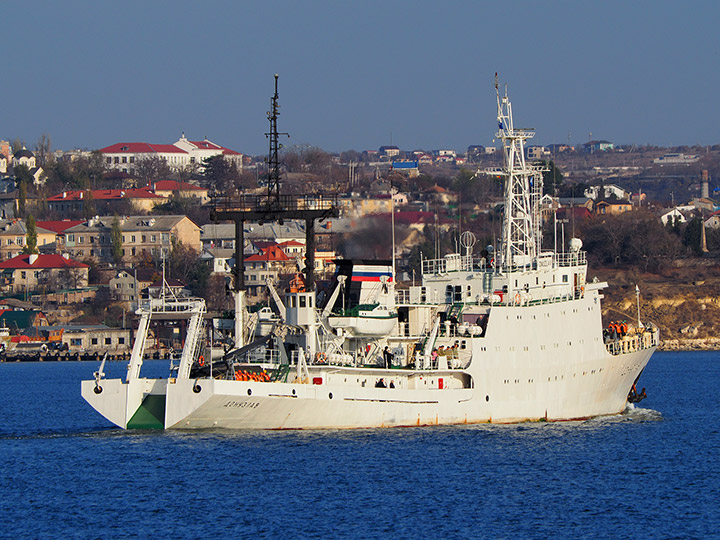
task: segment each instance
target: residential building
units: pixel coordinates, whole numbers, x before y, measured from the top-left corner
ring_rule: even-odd
[[[153,283],[154,279],[155,269],[150,269],[141,268],[139,269],[127,269],[119,270],[114,277],[109,280],[109,289],[111,293],[117,300],[126,304],[129,308],[133,309],[138,306],[140,299],[140,292],[148,287]]]
[[[151,187],[153,192],[159,196],[169,198],[173,196],[183,198],[198,198],[202,204],[209,202],[208,189],[187,182],[183,182],[172,180],[159,180],[152,183]]]
[[[246,242],[245,253],[249,253],[248,249],[250,242],[258,240],[265,240],[280,243],[292,240],[305,241],[306,234],[304,221],[287,221],[282,225],[275,223],[266,223],[262,225],[255,223],[245,223],[243,233]],[[202,242],[203,248],[218,248],[235,249],[235,225],[230,223],[205,224],[202,228]]]
[[[0,220],[0,260],[6,260],[20,255],[27,242],[27,229],[25,220],[16,219],[10,220]],[[38,250],[46,245],[56,242],[56,235],[52,230],[48,230],[36,223],[37,241]]]
[[[199,258],[207,263],[212,273],[226,274],[230,274],[235,264],[235,254],[234,249],[220,248],[203,248],[203,251]]]
[[[601,215],[613,215],[622,213],[633,210],[632,204],[628,201],[601,201],[595,204],[595,213]]]
[[[612,150],[614,147],[613,143],[605,140],[598,140],[596,141],[590,141],[583,144],[584,151],[592,153],[598,151],[603,151]]]
[[[396,146],[391,145],[387,146],[381,146],[378,153],[381,158],[391,158],[399,155],[401,150]]]
[[[109,327],[105,325],[60,325],[54,328],[63,328],[62,342],[68,345],[68,350],[72,352],[98,353],[100,356],[106,352],[112,354],[124,353],[131,351],[131,330],[128,328],[121,328]]]
[[[532,160],[543,160],[551,158],[551,152],[546,148],[542,146],[528,146],[526,149],[526,155],[527,159]]]
[[[715,211],[717,212],[712,213],[708,218],[704,220],[704,226],[708,228],[716,229],[720,229],[720,211]]]
[[[668,211],[667,211],[660,215],[660,220],[663,225],[678,223],[686,223],[687,219],[684,213],[680,211],[677,207],[676,207]]]
[[[202,247],[200,239],[200,227],[185,215],[157,215],[155,216],[125,216],[118,219],[122,234],[122,260],[128,262],[143,256],[159,256],[162,249],[169,250],[174,243],[181,243],[199,252]],[[113,262],[111,232],[114,217],[96,217],[66,230],[64,249],[73,256],[80,259],[91,258],[103,262]]]
[[[84,220],[75,220],[63,219],[65,220],[43,221],[37,221],[36,223],[37,227],[54,232],[54,241],[46,243],[44,242],[41,244],[38,240],[38,250],[42,253],[60,253],[64,247],[65,243],[65,231],[70,228],[84,223]]]
[[[584,196],[594,200],[599,199],[607,199],[613,197],[617,199],[628,199],[629,193],[624,189],[614,184],[609,184],[605,185],[589,186],[584,192]]]
[[[266,286],[266,280],[271,279],[276,282],[281,274],[289,273],[294,265],[294,260],[287,256],[279,246],[275,245],[270,245],[262,253],[253,255],[246,257],[244,263],[246,288],[249,296],[260,296]]]
[[[405,174],[409,177],[415,177],[419,176],[418,161],[392,161],[392,170],[398,172]]]
[[[56,290],[66,288],[79,288],[88,286],[88,279],[89,265],[57,254],[22,254],[11,259],[0,262],[0,286],[5,290],[13,292],[32,291],[37,290],[42,287],[48,290]]]
[[[662,156],[653,160],[653,164],[666,165],[686,165],[691,164],[696,162],[700,159],[698,155],[687,155],[683,153],[667,153]]]
[[[128,202],[135,211],[152,211],[155,205],[165,203],[168,199],[155,193],[148,187],[132,189],[76,190],[62,192],[47,199],[49,209],[63,215],[70,213],[82,213],[89,204],[100,214],[112,214],[113,212],[126,213]]]

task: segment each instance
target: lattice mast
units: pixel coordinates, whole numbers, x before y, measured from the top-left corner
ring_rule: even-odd
[[[512,107],[505,88],[505,95],[500,96],[496,74],[495,84],[497,99],[497,110],[498,130],[496,137],[502,141],[503,147],[505,186],[505,206],[502,245],[502,265],[507,268],[530,265],[539,254],[541,249],[541,239],[540,200],[542,196],[542,175],[543,167],[528,164],[525,159],[524,148],[525,140],[532,138],[535,134],[533,129],[516,129],[513,124]]]
[[[275,89],[273,97],[271,99],[271,109],[267,113],[267,117],[270,123],[270,132],[264,135],[269,139],[268,170],[268,206],[272,208],[280,208],[280,172],[279,151],[281,147],[279,140],[280,135],[284,135],[289,137],[289,133],[278,133],[277,128],[277,119],[279,115],[278,74],[275,74]]]

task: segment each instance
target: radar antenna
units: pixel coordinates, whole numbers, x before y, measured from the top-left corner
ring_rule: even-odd
[[[267,117],[270,123],[270,132],[264,134],[269,140],[269,152],[267,160],[268,166],[268,207],[271,209],[281,209],[280,196],[280,174],[279,151],[282,146],[279,142],[280,134],[289,137],[289,133],[278,133],[277,128],[277,119],[279,115],[278,92],[278,81],[279,75],[275,73],[275,89],[273,97],[271,99],[271,110],[267,112]]]
[[[511,102],[508,97],[506,86],[504,95],[500,95],[498,81],[496,73],[495,85],[497,100],[497,112],[498,130],[496,137],[502,141],[504,165],[501,175],[505,176],[505,206],[503,227],[502,256],[503,263],[507,268],[530,265],[539,254],[541,249],[541,226],[540,203],[543,182],[542,175],[545,167],[526,163],[524,149],[525,141],[533,137],[535,133],[533,129],[519,129],[514,127]]]

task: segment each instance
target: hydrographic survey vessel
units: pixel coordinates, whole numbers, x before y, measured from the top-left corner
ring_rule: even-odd
[[[121,428],[230,429],[296,429],[380,427],[493,422],[560,421],[620,413],[626,408],[635,384],[657,346],[659,337],[657,327],[638,321],[636,328],[623,328],[621,332],[604,330],[601,315],[604,282],[588,281],[586,256],[579,239],[571,239],[568,250],[545,250],[541,245],[542,168],[525,161],[524,142],[535,134],[530,130],[514,128],[511,101],[497,90],[498,137],[503,143],[504,167],[496,172],[505,179],[503,231],[499,246],[474,253],[475,239],[469,231],[461,236],[462,252],[422,261],[422,284],[396,290],[393,261],[338,260],[335,280],[328,294],[322,299],[300,278],[283,295],[269,284],[281,317],[269,334],[253,340],[252,319],[244,310],[242,290],[236,293],[236,347],[214,362],[203,349],[204,301],[199,299],[154,298],[137,310],[141,319],[125,379],[105,379],[101,367],[93,379],[82,382],[82,397],[103,416]],[[187,336],[181,357],[166,378],[141,378],[145,342],[151,318],[170,314],[188,319]],[[321,203],[305,201],[305,209]]]

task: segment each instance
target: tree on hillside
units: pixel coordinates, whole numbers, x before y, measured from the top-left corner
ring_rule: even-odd
[[[196,296],[204,296],[206,289],[210,272],[209,266],[198,258],[198,252],[190,247],[180,243],[174,243],[170,252],[168,259],[168,270],[170,276],[183,282],[192,292]]]
[[[42,167],[46,167],[47,164],[51,157],[51,142],[50,135],[46,133],[43,133],[38,140],[36,144],[35,156],[36,156],[38,166]]]
[[[18,151],[25,147],[25,142],[21,139],[17,137],[12,140],[10,144],[12,153],[14,154]]]
[[[28,254],[37,253],[37,234],[36,221],[32,214],[27,217],[26,223],[26,242],[23,248],[22,252]]]
[[[701,216],[696,216],[686,224],[682,240],[683,244],[689,248],[694,254],[698,256],[702,255],[701,233],[701,229],[703,226],[703,220]]]
[[[16,180],[16,186],[18,190],[18,212],[20,217],[24,216],[26,212],[26,204],[28,191],[33,182],[33,178],[28,168],[23,165],[18,165],[14,167],[14,172]]]
[[[123,254],[122,253],[122,231],[119,217],[115,215],[111,224],[111,229],[110,234],[112,258],[117,265],[121,262]]]
[[[227,160],[221,155],[216,155],[203,159],[203,164],[204,168],[203,173],[207,186],[212,190],[222,195],[229,195],[233,193],[239,180],[239,174],[237,168],[234,163]]]
[[[677,237],[668,231],[656,217],[644,211],[633,211],[614,216],[595,217],[579,224],[581,237],[589,257],[596,260],[600,265],[630,265],[639,267],[645,270],[656,270],[681,254],[681,246]]]
[[[547,168],[547,170],[543,172],[543,193],[552,195],[553,197],[558,192],[560,187],[563,182],[563,174],[555,165],[554,161],[550,160],[549,162],[542,162]]]
[[[165,160],[155,156],[152,157],[136,160],[135,165],[135,170],[134,174],[138,181],[138,187],[150,186],[152,182],[168,177],[173,173],[171,169]]]

